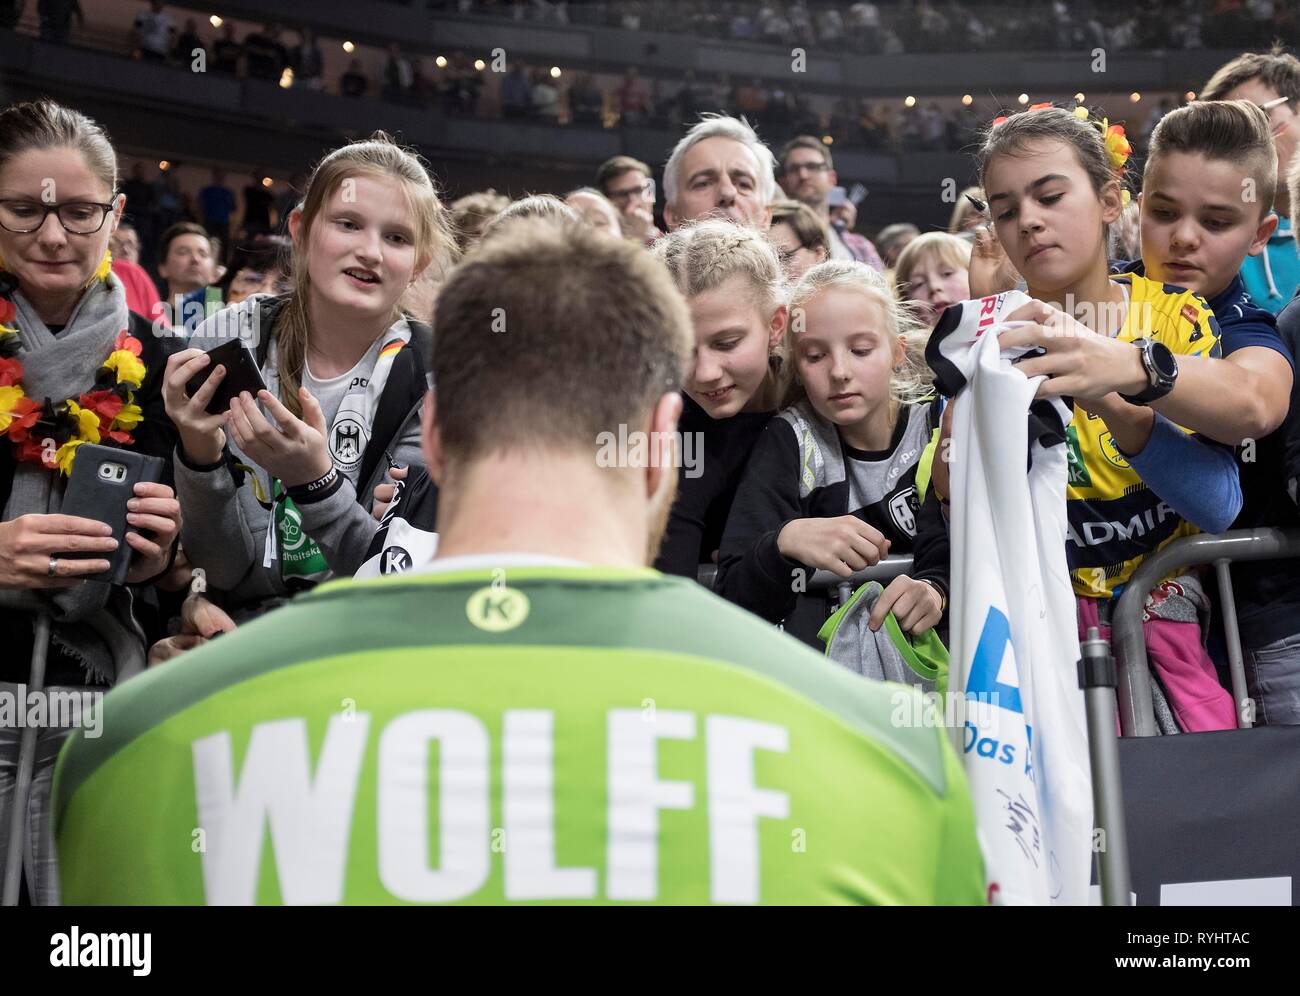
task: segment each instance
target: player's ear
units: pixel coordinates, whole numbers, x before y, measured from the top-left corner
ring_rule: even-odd
[[[652,457],[647,468],[646,487],[647,498],[653,499],[665,487],[675,484],[677,456],[676,450],[678,445],[676,433],[678,421],[682,410],[682,398],[678,392],[669,392],[660,397],[651,412],[649,439],[654,440],[673,441],[671,445],[651,446]],[[668,481],[670,475],[674,480]]]
[[[442,448],[436,410],[436,394],[431,389],[425,396],[421,418],[422,424],[422,447],[428,472],[435,484],[442,485],[443,459]]]

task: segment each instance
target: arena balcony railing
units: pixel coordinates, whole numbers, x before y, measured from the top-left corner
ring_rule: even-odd
[[[220,15],[259,25],[274,22],[289,30],[311,26],[323,47],[347,40],[383,48],[396,41],[407,55],[433,57],[460,49],[488,59],[495,48],[512,57],[575,69],[620,73],[630,65],[650,74],[676,78],[687,70],[712,77],[722,74],[847,96],[890,96],[898,93],[1000,95],[1095,92],[1102,83],[1113,92],[1160,90],[1180,93],[1197,86],[1237,51],[1207,48],[1180,50],[1157,46],[1142,50],[1106,44],[1105,74],[1097,71],[1094,43],[1040,49],[1005,34],[994,36],[998,43],[983,49],[968,46],[948,51],[907,50],[892,54],[855,48],[843,51],[812,45],[797,70],[790,46],[641,28],[637,30],[574,23],[563,25],[492,15],[478,8],[463,14],[452,3],[438,10],[419,3],[357,3],[353,0],[315,0],[308,6],[296,0],[225,0]],[[133,0],[81,0],[89,22],[112,16],[127,26],[142,7]],[[212,5],[188,0],[167,5],[178,24],[193,14],[205,29]],[[1026,5],[1007,5],[1008,16],[1023,16]]]

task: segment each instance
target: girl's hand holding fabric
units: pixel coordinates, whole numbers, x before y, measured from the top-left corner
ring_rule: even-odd
[[[127,575],[127,583],[138,583],[155,577],[167,567],[171,551],[180,530],[180,506],[171,487],[160,483],[140,482],[134,485],[135,496],[128,501],[127,525],[136,529],[150,531],[152,539],[129,528],[125,535],[126,541],[136,552]]]
[[[883,625],[887,614],[892,611],[900,627],[904,632],[915,635],[933,628],[942,619],[942,599],[937,589],[930,584],[902,575],[893,579],[876,601],[868,620],[869,628],[875,632]]]
[[[119,546],[107,524],[83,517],[54,514],[28,514],[0,524],[0,589],[65,588],[81,584],[81,577],[107,571],[111,565],[106,558],[70,559],[63,555],[70,552],[93,552],[107,555]],[[54,563],[54,574],[49,572]]]
[[[186,384],[211,361],[203,350],[191,348],[175,354],[169,357],[162,386],[163,399],[167,414],[179,431],[183,453],[191,463],[202,466],[212,465],[220,461],[225,447],[225,437],[222,427],[225,418],[224,414],[209,415],[205,409],[226,372],[224,366],[219,364],[192,397],[186,393]]]
[[[1027,377],[1046,375],[1035,394],[1039,398],[1063,396],[1087,400],[1100,400],[1111,394],[1137,394],[1148,385],[1139,350],[1130,343],[1096,333],[1072,317],[1041,301],[1034,301],[1013,312],[1006,320],[1027,322],[1004,332],[998,337],[1002,348],[1039,347],[1044,353],[1019,360],[1016,365]]]
[[[333,465],[326,442],[327,428],[322,410],[313,395],[305,388],[300,388],[299,395],[304,418],[296,418],[271,392],[259,391],[258,400],[266,405],[278,425],[272,425],[258,408],[252,396],[246,391],[233,399],[226,423],[235,442],[243,453],[274,477],[279,478],[286,488],[315,481],[328,473]]]

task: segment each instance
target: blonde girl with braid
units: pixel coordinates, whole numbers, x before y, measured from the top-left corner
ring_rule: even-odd
[[[248,614],[334,574],[351,576],[364,560],[377,523],[368,511],[375,487],[385,480],[391,464],[421,464],[420,417],[428,382],[431,336],[427,324],[406,317],[399,306],[403,294],[433,261],[447,260],[455,248],[445,210],[422,160],[379,131],[369,139],[335,149],[318,164],[289,222],[295,290],[282,296],[256,295],[217,314],[196,329],[189,348],[170,361],[164,391],[168,413],[180,431],[177,466],[178,489],[185,515],[182,542],[191,561],[205,569],[209,589],[224,591],[235,606]],[[186,384],[211,364],[205,351],[236,336],[252,351],[268,390],[239,393],[223,411],[207,412],[208,405],[227,371],[219,364],[191,397]]]
[[[871,630],[878,630],[891,611],[902,632],[918,636],[934,628],[942,619],[948,591],[948,538],[938,500],[928,486],[940,413],[923,354],[928,331],[912,305],[899,302],[886,278],[864,263],[830,260],[808,270],[790,291],[790,364],[793,375],[780,414],[770,422],[754,446],[731,507],[720,551],[717,592],[814,646],[830,608],[823,593],[802,595],[814,570],[825,570],[845,578],[893,554],[912,554],[910,574],[894,578],[876,600],[868,619]]]
[[[787,318],[782,271],[776,250],[760,232],[727,221],[709,220],[682,226],[658,242],[654,250],[689,304],[696,346],[683,393],[684,406],[678,429],[682,435],[682,461],[678,493],[655,567],[665,572],[695,577],[701,564],[714,563],[727,513],[750,447],[776,410],[784,388],[783,361]]]

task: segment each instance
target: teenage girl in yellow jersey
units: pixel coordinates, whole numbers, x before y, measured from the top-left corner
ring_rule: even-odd
[[[1146,406],[1170,391],[1177,376],[1177,356],[1218,356],[1218,327],[1206,303],[1196,294],[1136,275],[1108,275],[1108,228],[1123,211],[1123,168],[1128,149],[1121,132],[1091,123],[1083,113],[1045,107],[1003,118],[990,131],[979,153],[981,178],[998,240],[1036,300],[1008,317],[1030,323],[1002,334],[1003,347],[1033,346],[1044,351],[1018,363],[1025,376],[1046,375],[1037,395],[1072,397],[1076,408],[1069,432],[1070,471],[1068,557],[1083,626],[1097,623],[1099,606],[1115,596],[1146,556],[1184,534],[1227,529],[1240,509],[1241,495],[1232,451],[1188,432]],[[1197,578],[1189,575],[1167,580],[1150,594],[1147,605],[1147,644],[1180,726],[1191,731],[1235,727],[1231,698],[1221,687],[1202,645],[1198,617],[1209,605]]]

